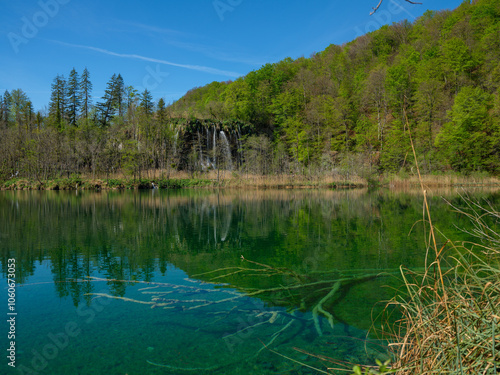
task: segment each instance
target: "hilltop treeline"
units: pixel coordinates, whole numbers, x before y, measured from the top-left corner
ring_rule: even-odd
[[[84,172],[101,175],[122,172],[136,176],[146,169],[205,171],[212,169],[227,169],[264,174],[319,174],[354,173],[365,177],[384,172],[404,173],[414,171],[410,131],[423,172],[430,173],[453,170],[460,173],[483,172],[498,174],[500,169],[500,4],[497,0],[464,1],[455,11],[429,11],[412,23],[405,21],[381,28],[342,46],[332,45],[309,58],[287,59],[263,67],[232,82],[215,82],[190,91],[178,101],[168,106],[161,98],[156,104],[147,89],[141,93],[125,83],[120,73],[111,77],[103,97],[93,103],[90,73],[85,69],[80,76],[73,68],[67,79],[59,75],[54,79],[50,101],[46,111],[36,113],[27,95],[20,89],[5,92],[0,99],[0,180],[16,177],[42,179]]]
[[[453,170],[462,172],[485,171],[497,173],[500,167],[499,98],[500,70],[500,2],[492,0],[466,1],[454,11],[428,11],[413,23],[406,21],[383,27],[342,46],[332,45],[309,58],[289,59],[266,65],[233,82],[216,82],[190,91],[171,107],[176,116],[223,120],[238,119],[250,124],[253,133],[262,135],[271,141],[275,153],[282,147],[293,162],[300,166],[328,167],[370,161],[381,171],[399,171],[403,168],[411,168],[412,161],[409,133],[410,128],[421,165],[426,172]]]

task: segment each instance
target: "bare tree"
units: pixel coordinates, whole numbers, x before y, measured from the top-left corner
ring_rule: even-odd
[[[373,15],[379,8],[383,2],[383,0],[379,0],[379,2],[376,7],[371,8],[373,9],[370,13],[370,15]],[[407,2],[411,4],[422,4],[422,3],[409,0],[404,0]]]

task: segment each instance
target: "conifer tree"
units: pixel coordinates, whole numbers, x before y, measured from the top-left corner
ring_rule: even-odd
[[[57,75],[53,82],[52,87],[51,97],[49,105],[49,120],[50,124],[54,126],[61,131],[65,126],[66,120],[67,102],[68,104],[67,95],[67,85],[66,81],[63,76]]]
[[[113,74],[110,80],[107,84],[104,95],[102,98],[103,101],[97,104],[98,109],[100,113],[100,121],[102,126],[108,126],[110,121],[114,116],[116,111],[116,97],[115,99],[116,91],[116,87],[117,75]]]
[[[23,90],[19,89],[14,89],[10,94],[10,114],[13,120],[18,127],[23,125],[27,125],[30,120],[29,112],[33,113],[32,112],[32,106],[27,95]]]
[[[113,93],[112,93],[114,105],[117,111],[119,116],[123,116],[124,115],[125,107],[124,99],[125,87],[123,78],[120,73],[118,75],[113,83]]]
[[[10,108],[11,97],[8,90],[7,89],[4,93],[2,100],[0,103],[1,108],[1,112],[0,123],[5,127],[9,126]]]
[[[85,68],[82,74],[80,82],[80,91],[79,89],[80,98],[79,98],[81,105],[81,116],[85,119],[89,118],[88,117],[91,106],[91,100],[92,84],[90,80],[90,76],[89,72],[87,68]]]
[[[164,125],[166,121],[166,107],[165,102],[163,98],[160,98],[157,105],[157,119],[160,126]]]
[[[140,107],[144,112],[147,116],[151,115],[153,111],[153,99],[151,94],[149,90],[145,89],[143,93],[141,94],[140,99]]]
[[[4,117],[5,110],[4,106],[3,97],[4,96],[0,95],[0,128],[5,126],[3,119]]]
[[[67,114],[69,125],[76,126],[78,117],[80,110],[80,80],[77,71],[73,68],[70,73],[67,84],[68,106]]]

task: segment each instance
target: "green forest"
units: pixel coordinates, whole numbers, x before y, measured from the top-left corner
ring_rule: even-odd
[[[73,68],[67,77],[58,74],[53,80],[50,101],[45,111],[36,112],[23,89],[6,91],[0,98],[0,182],[20,178],[39,181],[85,174],[97,179],[120,174],[136,178],[145,171],[156,170],[169,175],[178,170],[200,175],[213,169],[261,175],[356,175],[366,179],[390,173],[405,175],[416,173],[411,141],[414,145],[421,171],[427,175],[448,173],[498,175],[500,171],[500,3],[496,0],[464,1],[456,10],[428,11],[412,23],[405,21],[382,27],[343,45],[332,45],[310,56],[270,63],[234,81],[214,82],[191,90],[175,103],[167,104],[162,98],[155,102],[150,91],[139,92],[127,84],[118,72],[110,78],[103,97],[93,99],[91,73],[86,69],[80,73]]]

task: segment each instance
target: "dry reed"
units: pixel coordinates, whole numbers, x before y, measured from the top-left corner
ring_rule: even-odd
[[[394,367],[399,369],[399,374],[496,374],[500,369],[500,271],[498,264],[500,253],[497,242],[500,237],[488,221],[500,218],[499,212],[487,210],[468,200],[469,206],[474,206],[475,210],[471,212],[459,211],[474,219],[476,239],[475,243],[458,243],[448,242],[446,260],[441,250],[438,258],[428,266],[424,273],[402,272],[405,282],[407,295],[392,302],[402,310],[403,317],[398,324],[400,341],[392,344],[396,360]],[[450,269],[441,277],[438,268],[440,264],[444,270],[446,262]]]
[[[429,258],[433,250],[434,261],[427,265],[424,272],[415,272],[401,269],[406,288],[404,296],[396,297],[389,305],[396,305],[402,311],[403,317],[395,326],[395,341],[391,344],[396,360],[392,368],[398,368],[398,374],[495,374],[500,372],[500,234],[495,227],[499,224],[500,214],[490,204],[482,205],[464,196],[465,209],[453,208],[458,212],[469,217],[473,224],[473,230],[468,232],[476,237],[474,241],[458,243],[448,240],[439,248],[436,241],[423,180],[416,165],[424,198],[424,220],[430,228],[427,250]],[[411,141],[411,131],[407,126]],[[416,161],[415,149],[413,153]]]

